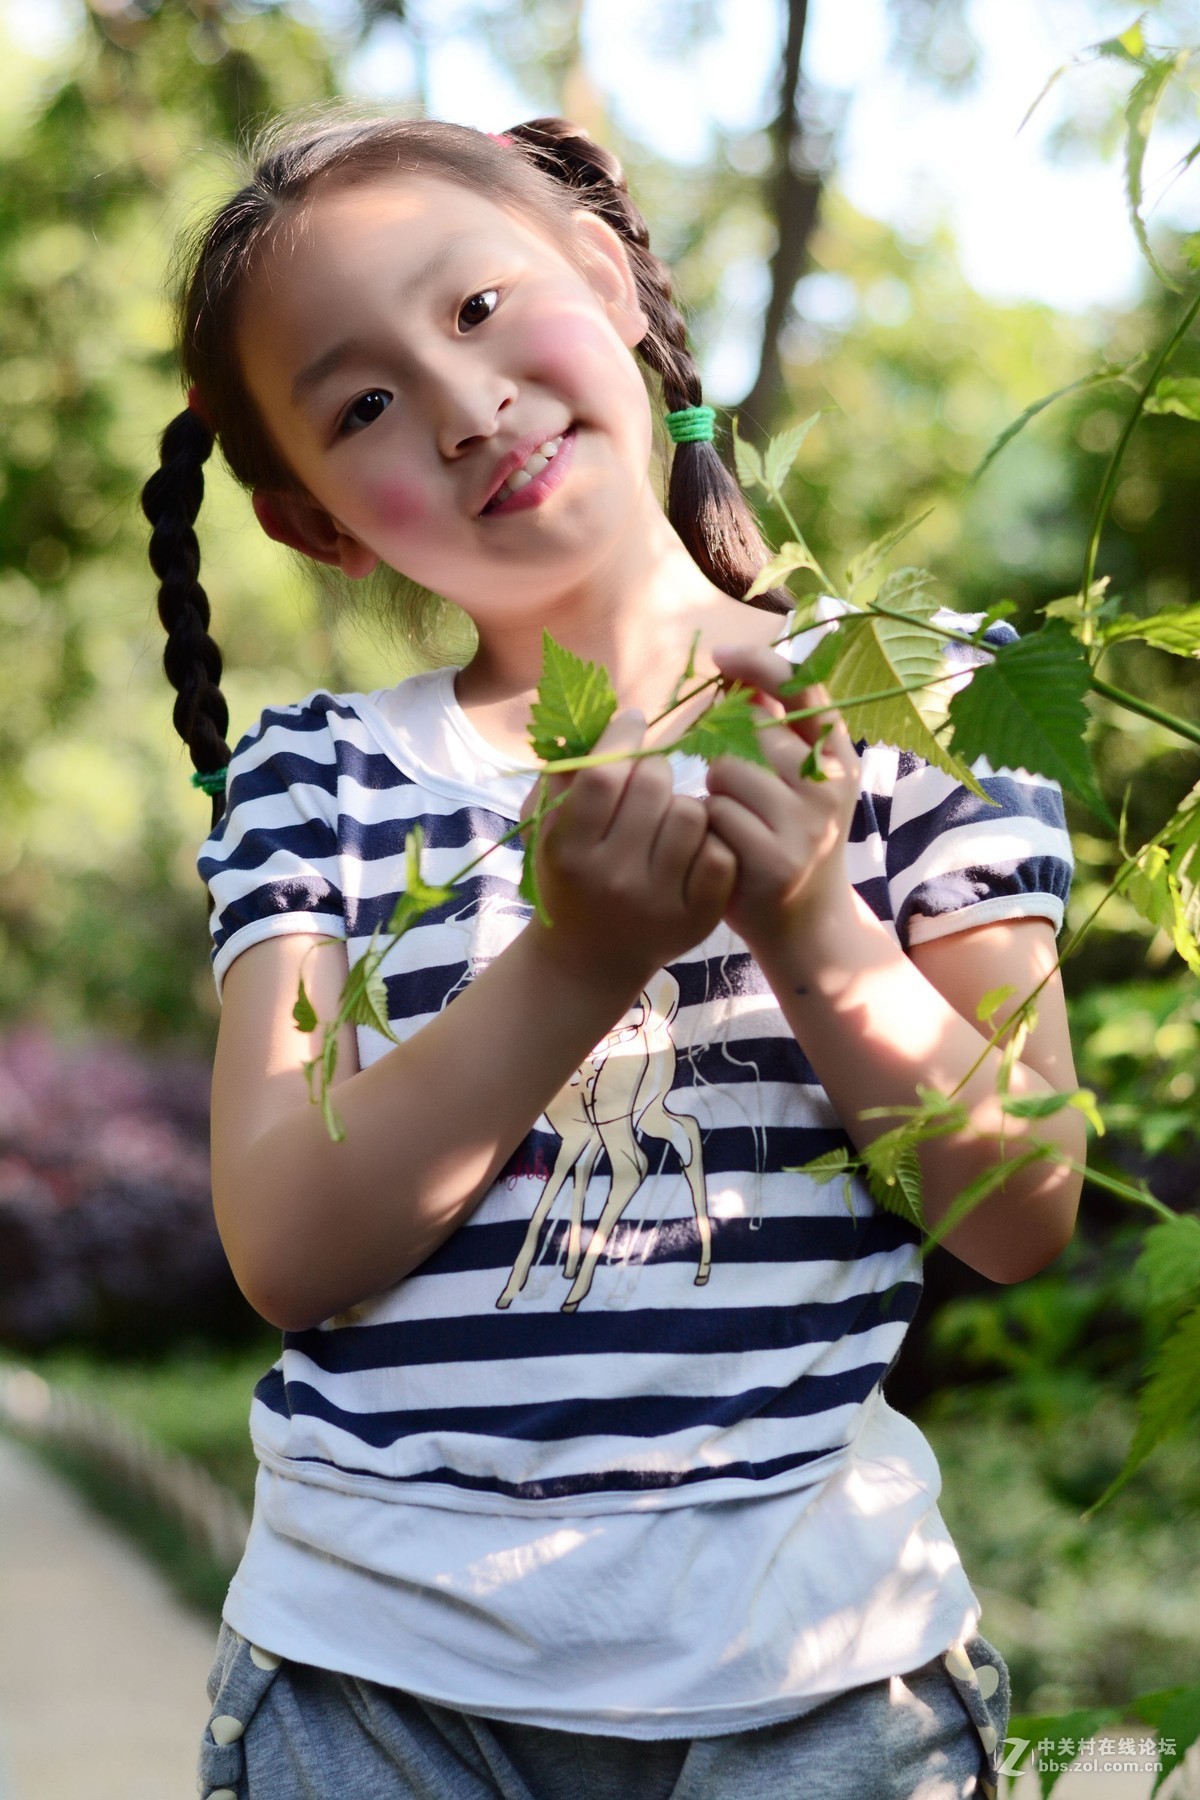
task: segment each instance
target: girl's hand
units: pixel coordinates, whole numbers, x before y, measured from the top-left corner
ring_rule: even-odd
[[[541,933],[545,952],[575,977],[635,994],[654,971],[699,942],[718,924],[729,902],[737,872],[734,852],[710,832],[705,801],[674,793],[671,767],[664,756],[633,760],[628,758],[566,776],[543,778],[551,800],[565,792],[567,798],[545,819],[536,850],[536,870],[550,926],[533,919],[530,929]],[[631,751],[641,747],[646,722],[640,713],[629,711],[614,716],[595,747],[597,752]],[[531,813],[536,787],[522,815]]]
[[[711,829],[737,857],[738,878],[725,918],[752,948],[770,948],[795,929],[813,909],[851,903],[844,849],[859,790],[860,762],[840,714],[831,708],[827,713],[761,730],[759,740],[771,769],[729,755],[716,759],[710,768],[708,814]],[[723,676],[755,690],[768,717],[780,718],[785,711],[829,705],[825,689],[812,686],[782,701],[778,692],[794,673],[791,663],[767,649],[715,649],[714,659]],[[813,755],[822,780],[801,772]]]

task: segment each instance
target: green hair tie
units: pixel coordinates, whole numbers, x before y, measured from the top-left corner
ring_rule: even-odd
[[[675,444],[713,441],[716,414],[712,406],[702,405],[669,412],[665,415],[665,422],[670,436]]]
[[[227,769],[223,768],[213,771],[194,771],[190,779],[192,786],[203,791],[211,797],[225,792],[227,780]]]

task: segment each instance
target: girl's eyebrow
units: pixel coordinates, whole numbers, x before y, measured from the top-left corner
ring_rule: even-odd
[[[299,372],[292,383],[291,400],[294,407],[352,356],[365,353],[369,347],[362,338],[350,337],[339,341],[323,352]],[[433,281],[444,269],[458,248],[458,239],[452,239],[432,255],[401,289],[401,294],[409,294]]]

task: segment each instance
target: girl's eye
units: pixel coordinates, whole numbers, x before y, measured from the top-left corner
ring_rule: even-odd
[[[372,423],[391,402],[391,396],[384,390],[370,390],[352,403],[343,416],[339,430],[339,435],[346,435],[351,433],[354,426],[364,426]],[[374,408],[367,416],[359,409]]]
[[[482,323],[493,313],[498,302],[498,290],[485,290],[470,297],[461,308],[459,315],[459,324],[461,328],[468,329]]]

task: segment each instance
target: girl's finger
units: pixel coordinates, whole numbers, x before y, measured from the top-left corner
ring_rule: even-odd
[[[634,764],[622,760],[563,776],[546,775],[548,797],[554,799],[569,789],[569,798],[555,816],[567,814],[573,825],[597,837],[603,835],[616,812]],[[645,715],[635,709],[629,709],[613,716],[593,750],[593,754],[610,754],[635,750],[641,746],[646,727]]]

